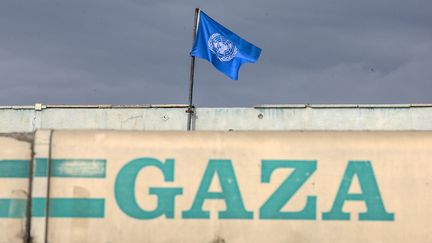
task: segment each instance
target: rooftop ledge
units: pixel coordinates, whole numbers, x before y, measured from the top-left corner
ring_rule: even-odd
[[[186,104],[143,104],[121,105],[104,104],[82,105],[70,105],[66,104],[54,105],[38,103],[34,105],[22,106],[0,106],[0,109],[15,110],[32,110],[55,109],[135,109],[140,108],[144,109],[153,108],[186,108],[189,106]],[[359,108],[379,108],[383,109],[406,108],[428,108],[432,107],[432,104],[263,104],[253,106],[253,108],[258,109],[300,109],[311,108],[322,109]],[[207,107],[196,107],[199,108],[209,108]],[[227,107],[228,109],[235,107]],[[219,108],[218,106],[213,108]],[[242,108],[248,108],[247,106]]]

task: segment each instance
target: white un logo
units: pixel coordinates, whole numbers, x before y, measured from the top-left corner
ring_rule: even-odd
[[[218,33],[213,33],[210,37],[208,41],[208,47],[211,52],[215,54],[220,61],[224,62],[232,60],[236,55],[238,51],[237,47],[229,40],[225,38],[225,37]]]

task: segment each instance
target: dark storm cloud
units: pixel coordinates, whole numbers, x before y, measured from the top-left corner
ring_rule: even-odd
[[[61,1],[33,1],[6,0],[0,2],[0,104],[67,103],[79,104],[92,103],[187,103],[187,98],[193,11],[195,5],[203,8],[208,14],[240,35],[263,49],[262,55],[258,63],[244,65],[240,72],[240,80],[235,83],[216,71],[207,61],[197,60],[196,69],[195,103],[200,106],[251,106],[255,104],[270,103],[432,103],[432,31],[430,27],[432,2],[428,0],[381,0],[345,1],[341,0],[263,1],[138,1],[91,0]]]

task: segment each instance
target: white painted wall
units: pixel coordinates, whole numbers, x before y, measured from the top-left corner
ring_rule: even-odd
[[[411,105],[307,105],[259,106],[252,108],[197,108],[195,113],[194,126],[195,130],[267,130],[302,131],[317,130],[348,131],[389,130],[428,131],[432,130],[432,105]],[[0,107],[0,133],[21,132],[32,132],[39,128],[54,129],[107,129],[148,131],[153,130],[186,130],[187,115],[185,105],[159,105],[155,106],[145,105],[125,106],[97,105],[93,106],[39,105],[32,107]]]

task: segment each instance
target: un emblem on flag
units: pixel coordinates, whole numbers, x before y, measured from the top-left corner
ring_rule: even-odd
[[[225,62],[232,60],[236,55],[238,51],[237,47],[229,40],[225,38],[225,37],[218,33],[213,33],[210,37],[208,41],[208,47],[211,52],[215,54],[220,61]]]

